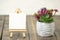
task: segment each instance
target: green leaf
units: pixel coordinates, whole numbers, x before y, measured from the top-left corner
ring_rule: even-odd
[[[39,20],[39,22],[42,22],[49,23],[53,22],[53,18],[51,16],[50,18],[48,14],[44,14],[46,15],[41,16]]]

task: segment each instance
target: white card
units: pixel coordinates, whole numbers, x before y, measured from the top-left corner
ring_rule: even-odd
[[[16,14],[18,13],[13,13],[9,14],[9,29],[26,29],[26,14],[22,13]]]

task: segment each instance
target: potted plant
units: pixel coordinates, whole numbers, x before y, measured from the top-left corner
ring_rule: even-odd
[[[39,10],[37,11],[39,12],[35,13],[35,17],[37,20],[36,26],[37,32],[38,35],[43,36],[50,36],[54,34],[55,30],[55,23],[53,17],[53,12],[54,14],[59,10],[55,9],[49,9],[43,8]]]

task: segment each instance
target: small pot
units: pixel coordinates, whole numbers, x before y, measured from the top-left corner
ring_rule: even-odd
[[[40,36],[49,36],[54,35],[55,29],[55,23],[54,22],[50,23],[38,22],[38,20],[36,26],[37,30],[37,34]]]

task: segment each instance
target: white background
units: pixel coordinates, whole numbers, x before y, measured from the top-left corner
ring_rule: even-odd
[[[0,0],[0,15],[8,15],[10,13],[15,13],[15,9],[18,8],[20,8],[24,14],[25,13],[28,15],[33,15],[34,13],[35,12],[39,9],[43,7],[46,7],[50,9],[50,8],[54,8],[59,10],[59,12],[55,15],[60,15],[60,7],[59,3],[60,5],[60,0]]]

